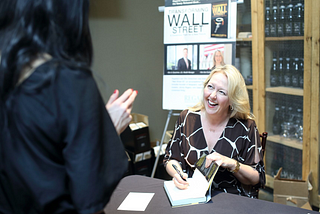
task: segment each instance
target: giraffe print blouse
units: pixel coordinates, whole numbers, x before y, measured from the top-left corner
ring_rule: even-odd
[[[256,169],[259,173],[259,183],[254,186],[248,186],[241,184],[233,174],[221,166],[214,179],[212,190],[216,190],[236,194],[253,198],[257,198],[259,188],[264,187],[265,181],[265,175],[263,159],[259,134],[255,122],[252,120],[241,120],[233,118],[230,118],[225,128],[213,149],[209,151],[207,146],[202,127],[200,115],[200,111],[196,112],[188,110],[181,111],[181,113],[176,123],[172,137],[167,146],[164,161],[165,165],[170,159],[176,160],[180,163],[183,170],[190,178],[193,174],[195,162],[200,158],[203,153],[208,154],[213,152],[217,152],[225,156],[235,159],[241,163],[248,165]],[[257,156],[259,161],[255,161],[255,153]]]

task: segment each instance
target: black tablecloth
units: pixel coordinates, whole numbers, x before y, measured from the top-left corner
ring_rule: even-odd
[[[164,190],[163,185],[164,180],[157,179],[138,175],[132,175],[122,179],[112,196],[111,199],[105,209],[105,213],[130,214],[144,213],[161,214],[172,214],[170,213],[179,214],[185,214],[194,213],[198,214],[202,213],[233,214],[271,214],[269,213],[279,214],[283,213],[296,214],[319,213],[317,212],[303,209],[257,199],[253,199],[241,196],[220,192],[215,192],[212,198],[212,202],[205,204],[193,205],[189,206],[172,208]],[[132,211],[121,211],[117,209],[126,197],[129,192],[136,192],[155,193],[147,208],[144,212]]]

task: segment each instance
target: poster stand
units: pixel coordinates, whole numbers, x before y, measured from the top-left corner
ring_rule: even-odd
[[[237,27],[236,23],[237,5],[237,1],[233,0],[166,0],[163,8],[164,12],[164,46],[165,56],[163,82],[163,93],[162,108],[169,111],[165,127],[163,133],[159,149],[157,153],[151,176],[153,178],[157,168],[164,140],[169,122],[172,115],[177,116],[181,115],[172,112],[172,109],[186,109],[198,102],[202,83],[210,72],[208,68],[212,66],[208,60],[210,55],[212,58],[217,50],[223,49],[225,61],[229,64],[235,64],[236,31]],[[187,54],[186,48],[192,56],[192,66],[186,66],[192,70],[177,69],[176,65],[180,57],[178,53]],[[179,77],[183,77],[183,80],[179,81]],[[201,84],[197,85],[200,80]]]
[[[178,116],[181,114],[179,113],[175,113],[171,112],[174,110],[169,110],[166,123],[165,126],[162,137],[159,149],[157,153],[156,158],[152,172],[151,176],[153,179],[158,165],[158,163],[160,156],[160,151],[161,153],[163,143],[165,136],[168,126],[170,119],[172,115],[174,116]]]

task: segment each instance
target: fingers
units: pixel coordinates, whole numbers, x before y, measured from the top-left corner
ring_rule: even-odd
[[[187,173],[182,173],[184,179],[187,180],[188,176]],[[185,181],[182,179],[185,183],[186,181]],[[187,182],[187,183],[188,183],[189,182]]]
[[[189,185],[189,183],[188,182],[183,180],[178,173],[176,173],[173,178],[174,184],[178,187],[176,188],[183,189],[187,189]],[[183,176],[186,180],[187,176],[185,173],[184,174],[183,172]]]
[[[130,108],[132,107],[132,103],[133,103],[138,93],[138,91],[136,90],[134,90],[129,97],[125,102],[127,103]]]
[[[134,91],[132,90],[134,89],[129,88],[131,89],[127,89],[118,99],[119,101],[124,102],[129,98]]]
[[[133,89],[127,89],[119,98],[119,90],[115,90],[113,94],[110,97],[106,105],[106,109],[107,109],[116,129],[118,133],[120,133],[125,130],[126,127],[128,126],[132,119],[131,112],[133,103],[136,97],[138,92],[137,91],[133,91]]]
[[[116,89],[112,95],[110,97],[106,105],[107,106],[111,105],[118,97],[119,95],[119,91]]]
[[[211,165],[212,161],[212,159],[210,159],[206,158],[205,167],[207,168]]]
[[[208,168],[212,162],[214,162],[219,166],[221,166],[225,168],[229,168],[233,166],[234,166],[234,159],[227,157],[216,152],[214,152],[211,154],[206,156],[206,160],[205,167]]]
[[[124,105],[123,108],[126,109],[128,114],[132,113],[131,112],[132,106],[135,99],[138,93],[138,90],[128,89],[119,97],[119,90],[116,89],[112,95],[110,97],[106,105],[107,109],[115,102],[117,102],[119,106],[122,105]]]
[[[129,115],[131,112],[132,106],[135,99],[138,93],[139,92],[135,90],[125,102],[125,104],[129,107],[127,107]]]
[[[215,152],[211,153],[212,154],[206,156],[206,160],[205,167],[207,168],[212,164],[210,163],[214,162],[218,165],[219,165],[220,167],[223,162],[223,156],[216,152]]]
[[[122,99],[124,95],[125,98],[127,94],[125,94],[128,90],[122,95],[118,99],[118,101],[121,102],[122,108],[125,109],[127,115],[130,115],[131,113],[132,108],[133,104],[134,101],[138,93],[138,91],[132,91],[132,92],[129,96],[126,101],[123,102],[120,100],[122,96]]]
[[[120,103],[124,103],[127,107],[128,108],[132,108],[132,105],[139,91],[131,89],[127,89],[119,98],[119,91],[117,90],[113,93],[109,99],[108,103],[106,104],[110,104],[115,101],[116,101]]]
[[[215,153],[215,152],[211,154],[206,156],[206,158],[205,167],[208,168],[211,164],[212,162],[217,160]]]

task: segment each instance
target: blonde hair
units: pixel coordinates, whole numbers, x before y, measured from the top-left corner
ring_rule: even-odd
[[[225,64],[223,55],[221,50],[216,50],[213,56],[213,67],[217,66],[216,65],[215,57],[217,52],[220,52],[222,58],[221,65],[219,66],[224,66]]]
[[[204,89],[207,85],[210,80],[215,73],[224,73],[228,80],[228,95],[231,105],[232,111],[230,108],[230,118],[233,117],[239,119],[254,119],[254,115],[250,111],[250,105],[249,98],[245,82],[240,72],[234,66],[230,65],[225,65],[216,68],[212,71],[203,83],[202,94]],[[204,109],[204,102],[202,95],[199,103],[189,109],[192,111],[198,111]]]

